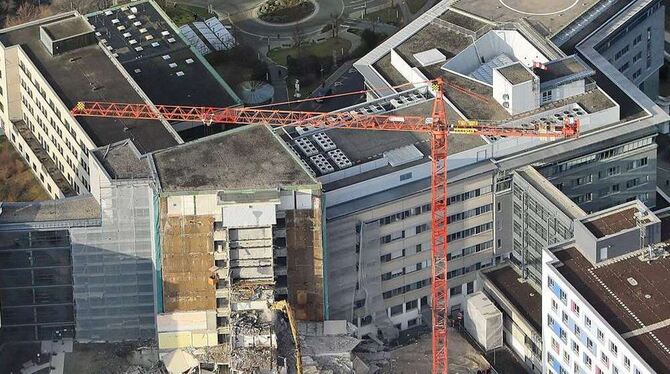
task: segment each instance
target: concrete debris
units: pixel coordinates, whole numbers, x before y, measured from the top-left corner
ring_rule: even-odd
[[[269,349],[266,347],[241,347],[233,350],[231,357],[231,364],[232,368],[243,373],[254,373],[274,367],[274,365],[272,361],[274,349]]]
[[[228,362],[230,359],[230,347],[227,345],[217,345],[219,346],[197,348],[189,347],[183,348],[183,350],[193,355],[197,359],[201,362],[220,362],[218,363]]]
[[[233,314],[233,324],[236,335],[265,335],[270,334],[270,327],[272,326],[272,322],[267,320],[263,311],[253,310]]]
[[[330,356],[337,356],[351,358],[351,353],[361,341],[356,338],[348,336],[339,336],[317,337],[306,336],[301,338],[303,342],[303,351],[305,355],[309,355],[313,357]]]

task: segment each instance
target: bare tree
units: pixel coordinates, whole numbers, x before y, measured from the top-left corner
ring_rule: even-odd
[[[293,30],[293,34],[292,36],[294,47],[296,47],[298,51],[298,57],[300,57],[302,53],[302,46],[304,42],[304,36],[302,33],[302,29],[299,24],[296,24]]]
[[[6,19],[5,26],[7,27],[14,26],[52,15],[54,12],[51,7],[43,6],[36,6],[32,4],[28,3],[24,3],[19,5],[13,15],[9,15]]]

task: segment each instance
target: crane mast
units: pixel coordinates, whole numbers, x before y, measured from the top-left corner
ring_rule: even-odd
[[[207,125],[215,123],[245,125],[264,125],[278,127],[300,125],[328,129],[338,128],[342,129],[421,132],[431,134],[431,167],[432,171],[431,190],[432,198],[431,202],[432,320],[432,347],[433,357],[432,374],[448,374],[448,343],[447,338],[449,289],[447,276],[448,230],[447,158],[449,134],[456,134],[509,137],[567,138],[577,136],[579,132],[579,120],[565,120],[562,127],[552,127],[537,125],[530,127],[508,126],[459,120],[454,123],[449,122],[444,96],[445,82],[441,77],[432,83],[435,96],[431,117],[370,114],[362,114],[355,112],[336,112],[332,113],[278,110],[254,108],[220,108],[96,102],[79,102],[71,112],[74,116],[85,116],[157,120],[202,122]],[[465,90],[449,84],[450,88]]]

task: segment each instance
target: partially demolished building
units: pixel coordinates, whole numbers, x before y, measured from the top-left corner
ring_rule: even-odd
[[[27,261],[44,276],[25,286],[26,295],[40,294],[40,286],[59,286],[62,301],[37,297],[28,308],[38,313],[35,320],[13,319],[14,311],[23,298],[12,290],[3,289],[3,335],[9,339],[22,340],[50,339],[56,330],[68,329],[80,341],[119,341],[157,338],[161,354],[177,348],[190,350],[203,362],[223,364],[242,371],[270,367],[275,338],[271,328],[273,317],[270,307],[276,300],[288,299],[301,319],[323,320],[323,290],[320,187],[274,133],[265,127],[249,127],[231,131],[151,154],[141,155],[130,139],[92,151],[90,159],[92,196],[68,198],[51,202],[2,204],[0,214],[0,234],[3,238],[2,255],[18,268]],[[59,262],[57,268],[42,261],[41,249],[47,249],[52,262]],[[3,286],[18,283],[7,277],[2,279]],[[49,241],[39,240],[47,235],[56,239]],[[300,272],[295,281],[290,274]],[[274,156],[267,160],[265,150]]]

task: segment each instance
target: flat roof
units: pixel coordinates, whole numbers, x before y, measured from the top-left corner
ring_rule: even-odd
[[[562,265],[555,268],[598,312],[608,324],[626,339],[641,357],[657,372],[670,372],[670,353],[663,348],[670,347],[670,335],[665,328],[655,328],[651,325],[670,320],[670,288],[666,286],[670,281],[670,257],[658,259],[649,263],[642,261],[636,256],[621,259],[596,268],[574,246],[553,252]],[[636,281],[637,285],[633,286],[629,281],[630,277]],[[639,329],[650,326],[650,332]]]
[[[66,106],[72,108],[80,100],[137,103],[144,103],[143,99],[105,53],[97,44],[76,49],[54,56],[49,53],[40,41],[39,34],[39,26],[75,17],[73,12],[15,28],[6,29],[0,33],[0,40],[5,47],[20,45]],[[77,121],[95,144],[101,146],[127,139],[132,139],[139,150],[144,153],[172,146],[178,143],[170,131],[159,121],[134,120],[90,117],[76,117]],[[66,117],[69,113],[60,113]]]
[[[63,21],[49,24],[44,26],[44,30],[48,33],[52,40],[56,41],[89,32],[93,32],[91,25],[86,22],[85,18],[81,16],[64,19]]]
[[[22,202],[10,203],[6,202],[0,203],[0,224],[44,222],[95,219],[101,219],[101,213],[100,207],[96,199],[91,195],[81,195],[77,196],[59,199],[35,202]]]
[[[551,36],[566,27],[587,10],[597,4],[600,0],[582,0],[578,2],[571,0],[540,1],[530,0],[458,0],[452,6],[485,19],[496,22],[516,22],[524,18],[543,36]]]
[[[395,49],[407,62],[414,66],[421,66],[419,62],[414,58],[414,54],[437,48],[448,60],[453,57],[472,43],[472,38],[466,35],[446,27],[438,21],[434,20],[416,32],[410,37],[400,44]]]
[[[523,316],[537,331],[542,331],[542,298],[541,293],[536,290],[527,282],[520,281],[521,277],[510,265],[502,267],[503,268],[481,273],[495,285]]]
[[[595,73],[588,66],[577,57],[573,55],[562,59],[549,62],[545,64],[547,70],[539,69],[535,69],[535,74],[539,76],[541,82],[547,82],[577,74],[584,73]]]
[[[587,229],[597,238],[601,238],[605,236],[615,234],[622,231],[636,227],[636,223],[634,215],[640,210],[636,207],[632,207],[627,209],[613,212],[592,220],[583,222]]]
[[[315,186],[319,183],[311,177],[289,150],[282,145],[281,140],[266,127],[260,126],[247,126],[214,135],[154,153],[153,158],[163,192],[262,189],[270,189],[293,186]]]
[[[140,2],[128,7],[118,7],[88,15],[89,22],[95,26],[97,37],[116,54],[119,61],[143,90],[155,104],[205,106],[225,107],[238,104],[239,100],[227,85],[201,56],[197,55],[172,26],[150,2]]]
[[[511,64],[497,69],[510,83],[514,85],[522,83],[533,79],[534,78],[533,74],[524,67],[519,61],[515,63]]]
[[[101,164],[112,179],[126,179],[149,178],[152,176],[149,164],[146,158],[139,158],[141,157],[131,140],[127,140],[93,150],[93,154]]]

